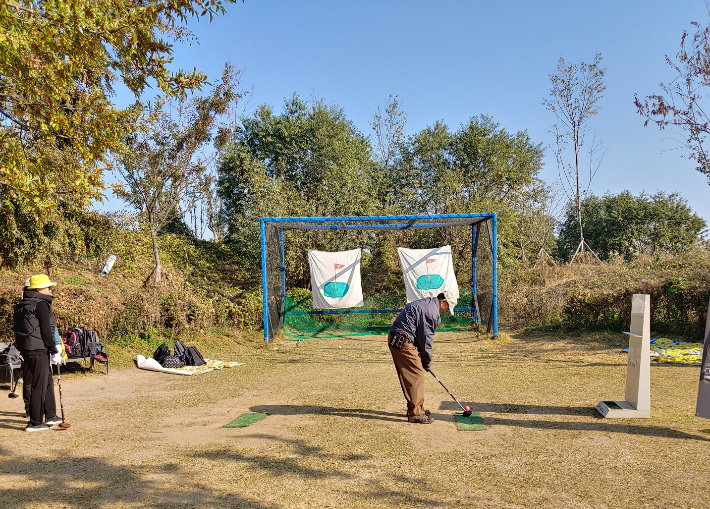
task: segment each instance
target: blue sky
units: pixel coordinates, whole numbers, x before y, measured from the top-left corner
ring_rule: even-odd
[[[549,87],[549,76],[561,55],[569,62],[591,61],[597,51],[602,54],[607,88],[597,116],[589,123],[605,146],[605,158],[590,188],[596,194],[628,190],[633,193],[680,192],[694,210],[710,223],[710,185],[687,156],[689,151],[681,145],[682,133],[663,132],[654,126],[645,127],[633,104],[634,93],[642,97],[660,91],[659,84],[675,77],[664,56],[676,56],[684,28],[691,31],[690,21],[709,22],[704,0],[597,0],[593,2],[500,0],[378,1],[322,1],[251,0],[227,6],[228,13],[209,22],[205,19],[188,23],[201,43],[175,46],[174,66],[189,69],[196,67],[217,80],[226,60],[243,70],[243,86],[253,90],[246,113],[263,102],[280,111],[284,99],[295,92],[306,98],[314,96],[341,107],[362,133],[371,134],[368,122],[378,106],[383,106],[390,94],[397,95],[407,117],[406,134],[412,134],[440,119],[454,129],[474,115],[489,114],[507,131],[526,130],[534,141],[548,147],[554,140],[548,131],[555,118],[541,103]],[[542,179],[553,184],[559,173],[551,150],[547,148]],[[121,207],[113,198],[104,205],[107,210]]]

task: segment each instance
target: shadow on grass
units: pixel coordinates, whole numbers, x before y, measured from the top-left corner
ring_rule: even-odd
[[[598,413],[594,407],[580,407],[535,405],[508,403],[497,404],[493,403],[471,403],[471,409],[476,412],[509,413],[535,415],[563,415],[587,417],[594,421],[581,422],[559,421],[528,419],[514,419],[483,415],[484,423],[489,426],[497,425],[539,429],[558,429],[572,431],[599,431],[613,433],[623,433],[664,438],[694,440],[710,442],[710,438],[695,435],[663,426],[635,424],[629,424],[624,421],[605,419]],[[460,411],[459,407],[453,402],[444,401],[440,406],[440,410],[451,411]]]
[[[343,408],[315,405],[257,405],[250,408],[250,412],[261,413],[266,413],[270,415],[329,415],[341,417],[350,417],[400,422],[404,421],[404,415],[388,412],[379,411],[370,409],[347,408]]]
[[[334,480],[338,482],[339,490],[329,490],[347,498],[349,505],[357,507],[357,500],[377,501],[382,506],[441,507],[439,498],[435,494],[437,488],[424,477],[410,477],[392,474],[382,474],[376,478],[359,475],[357,470],[352,468],[352,462],[378,462],[379,458],[367,455],[337,454],[327,452],[323,447],[309,445],[300,440],[290,439],[267,434],[255,434],[240,438],[256,438],[279,442],[292,446],[288,454],[279,454],[278,457],[261,455],[224,448],[194,453],[193,457],[215,462],[213,469],[218,470],[223,468],[221,464],[228,465],[233,471],[235,465],[243,466],[236,471],[254,472],[257,478],[264,477],[259,472],[265,474],[272,483],[284,479],[288,480],[302,478],[304,482]],[[337,467],[338,463],[348,467],[346,471]],[[392,489],[392,483],[396,483],[399,489]],[[349,490],[347,486],[357,486]]]
[[[239,507],[261,509],[271,509],[279,506],[248,499],[237,494],[224,491],[215,493],[213,487],[202,483],[191,468],[180,463],[165,463],[143,466],[139,464],[128,467],[113,465],[99,457],[75,456],[71,450],[57,451],[53,457],[38,459],[34,457],[19,457],[0,447],[0,470],[5,476],[2,493],[2,507],[10,509],[26,507],[81,507],[128,506],[157,508],[188,507]]]

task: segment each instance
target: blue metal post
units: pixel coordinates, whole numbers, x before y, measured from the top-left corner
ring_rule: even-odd
[[[472,229],[472,242],[471,246],[472,250],[472,277],[471,286],[472,290],[471,299],[471,306],[473,309],[472,315],[473,317],[473,321],[477,323],[478,319],[475,302],[477,297],[476,272],[476,246],[477,234],[478,226],[473,224]]]
[[[269,339],[268,310],[268,297],[266,253],[265,221],[263,217],[260,219],[261,251],[262,284],[263,321],[264,323],[264,337],[266,343]]]
[[[285,299],[286,291],[286,279],[285,275],[286,271],[285,266],[285,257],[284,236],[283,229],[279,229],[279,238],[281,253],[281,279],[282,293],[283,299]]]
[[[497,213],[493,213],[492,226],[493,224],[492,254],[492,265],[493,263],[492,272],[493,276],[492,300],[493,326],[493,337],[498,339],[498,302],[497,279]]]

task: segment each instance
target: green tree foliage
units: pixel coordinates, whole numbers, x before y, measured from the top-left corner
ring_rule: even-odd
[[[585,198],[582,204],[582,218],[586,239],[594,246],[599,257],[604,261],[617,254],[627,260],[638,254],[653,254],[679,252],[697,242],[706,224],[702,218],[692,212],[686,201],[677,194],[667,194],[659,192],[651,196],[643,194],[637,197],[626,191],[616,195],[607,194],[602,197],[592,195]],[[573,206],[569,206],[565,221],[560,228],[557,255],[565,261],[572,256],[578,244],[577,216]]]
[[[519,257],[521,239],[529,237],[530,221],[550,225],[535,200],[541,200],[545,191],[538,177],[542,164],[543,150],[541,145],[534,143],[526,132],[509,133],[488,116],[473,117],[453,133],[443,122],[437,122],[410,137],[402,152],[402,160],[397,169],[398,180],[391,191],[402,212],[415,213],[499,212],[500,259],[504,263]],[[433,230],[420,236],[420,243],[444,242],[451,244],[457,254],[466,259],[465,252],[470,249],[470,240],[461,232],[438,232]],[[517,227],[522,220],[528,227],[524,230]],[[524,221],[521,215],[528,215]]]
[[[118,170],[123,182],[114,185],[114,192],[140,213],[151,235],[155,260],[154,279],[157,286],[163,277],[157,236],[161,229],[171,221],[182,217],[185,209],[191,209],[194,201],[200,197],[210,185],[208,170],[214,156],[207,150],[212,143],[216,151],[221,150],[233,135],[230,126],[222,121],[228,116],[230,107],[240,96],[237,90],[240,73],[228,64],[225,68],[222,78],[209,95],[165,104],[163,108],[147,119],[148,123],[140,133],[126,139],[124,148],[117,157],[119,164]]]
[[[372,198],[375,191],[374,168],[369,141],[346,117],[343,110],[320,101],[307,103],[295,95],[285,102],[282,114],[275,114],[269,106],[259,106],[251,116],[242,118],[233,143],[224,154],[219,171],[219,189],[229,220],[229,238],[234,246],[256,264],[259,251],[259,217],[297,215],[302,216],[367,215],[376,212],[376,205]],[[321,244],[332,238],[323,232],[314,232],[313,237],[322,236]]]
[[[378,110],[371,124],[375,135],[373,140],[366,138],[353,127],[341,110],[319,101],[309,104],[295,96],[285,103],[283,112],[276,116],[268,106],[260,106],[252,116],[243,119],[234,142],[221,161],[219,187],[230,219],[229,236],[232,244],[256,267],[259,259],[259,218],[270,216],[322,216],[481,212],[498,212],[501,216],[501,250],[505,257],[514,258],[520,250],[521,237],[529,244],[531,224],[537,220],[540,226],[547,225],[539,206],[546,191],[537,176],[542,166],[543,149],[524,132],[509,133],[488,117],[474,117],[455,132],[439,121],[406,139],[403,134],[404,115],[392,97],[384,112]],[[306,248],[336,250],[365,247],[371,255],[370,265],[393,268],[397,263],[395,245],[417,247],[450,244],[461,260],[467,260],[471,247],[471,232],[465,229],[448,228],[386,235],[316,231],[289,236],[288,244],[292,253],[304,254]],[[295,284],[307,284],[307,266],[287,252],[287,272]],[[535,246],[535,252],[552,237],[540,235],[542,244]],[[525,232],[516,227],[521,220],[525,223]]]
[[[686,138],[682,142],[690,151],[690,157],[698,163],[697,170],[706,175],[710,183],[710,157],[705,141],[710,131],[710,117],[707,100],[710,82],[710,25],[705,26],[693,21],[695,32],[691,35],[686,29],[681,37],[680,48],[675,60],[666,55],[666,60],[677,74],[676,78],[668,84],[661,83],[661,93],[649,95],[642,100],[635,96],[635,104],[640,115],[646,118],[645,125],[652,121],[662,130],[670,126],[684,131]]]
[[[104,186],[101,172],[110,164],[108,153],[120,147],[123,138],[133,132],[139,113],[137,108],[117,108],[112,102],[115,86],[125,86],[138,97],[149,87],[156,86],[159,92],[174,97],[205,83],[206,75],[196,71],[169,70],[173,49],[171,41],[185,41],[193,38],[185,25],[188,19],[224,13],[224,5],[237,0],[165,0],[161,1],[81,0],[6,1],[0,0],[0,194],[2,198],[3,236],[12,235],[13,229],[28,216],[40,221],[54,213],[60,201],[82,207],[100,196]],[[6,244],[2,250],[8,252],[13,244]]]

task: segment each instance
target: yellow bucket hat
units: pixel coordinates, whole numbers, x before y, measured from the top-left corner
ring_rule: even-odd
[[[51,281],[48,276],[44,274],[30,276],[28,290],[42,289],[56,286],[56,282]]]

